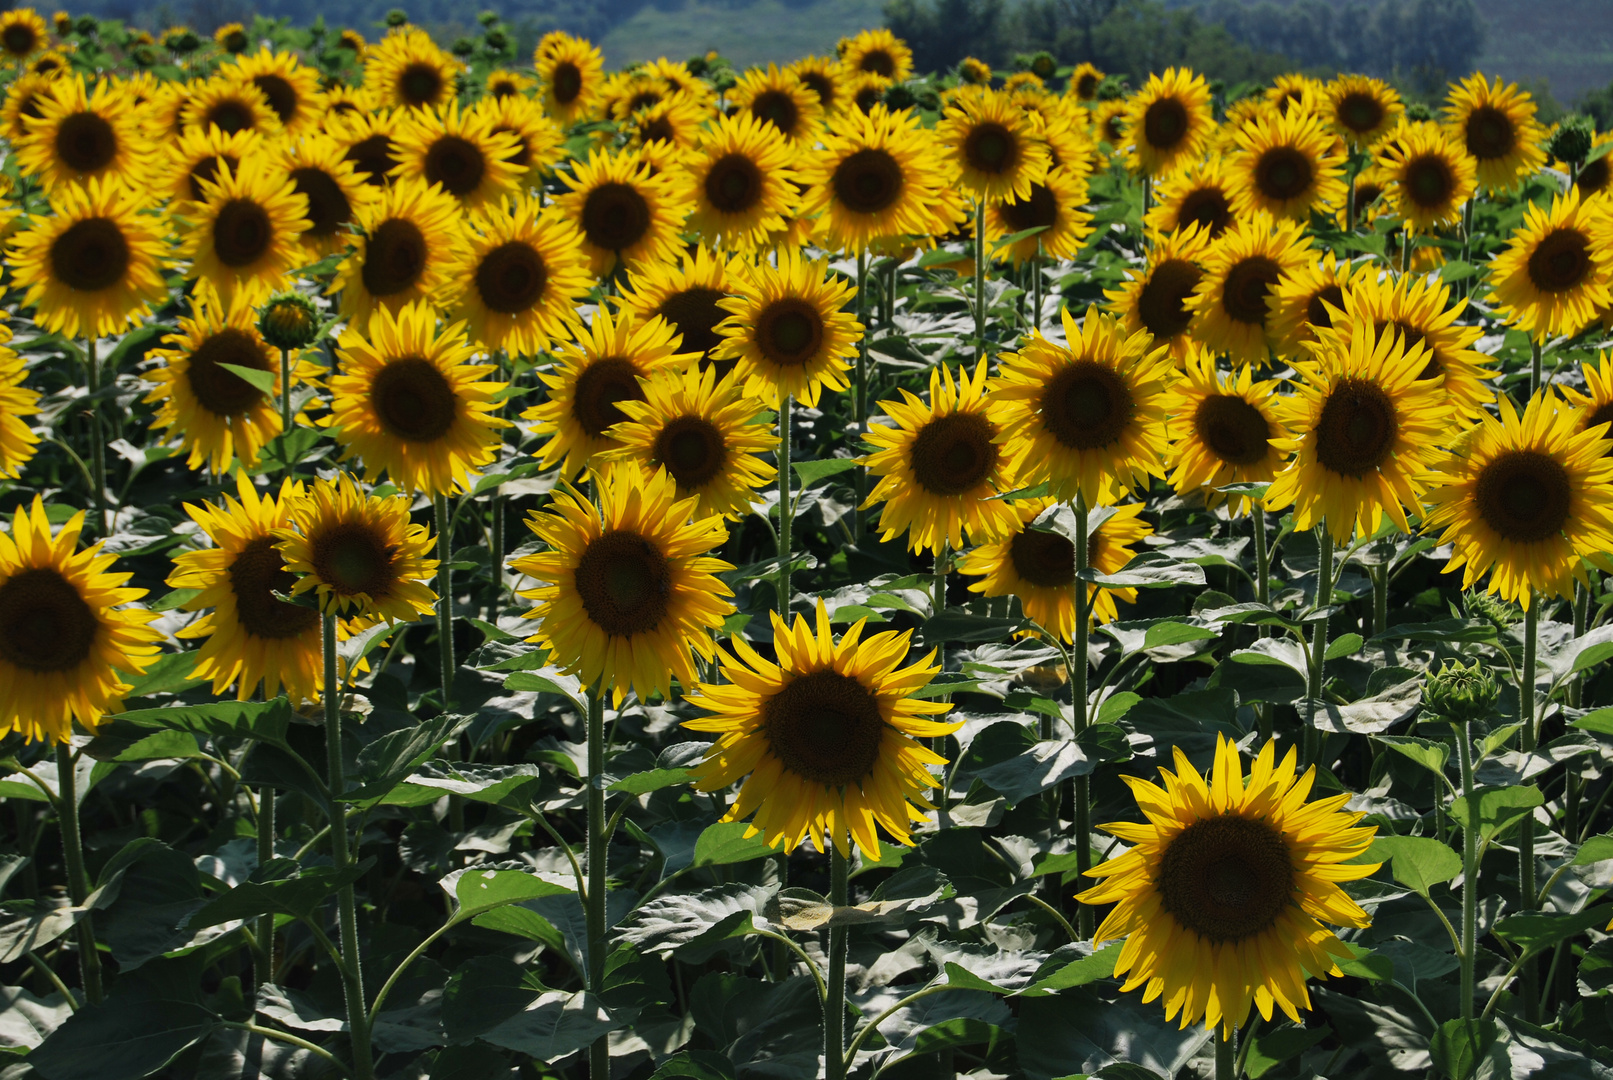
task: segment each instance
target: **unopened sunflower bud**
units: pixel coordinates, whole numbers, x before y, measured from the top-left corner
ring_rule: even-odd
[[[1592,149],[1594,132],[1589,120],[1581,116],[1571,116],[1565,118],[1547,141],[1545,148],[1552,157],[1565,163],[1577,163],[1583,161]]]
[[[1470,666],[1453,661],[1445,661],[1438,671],[1427,676],[1423,704],[1427,710],[1455,723],[1486,720],[1492,715],[1499,693],[1499,688],[1489,668],[1483,662],[1475,660]]]
[[[299,293],[285,293],[274,296],[260,310],[258,328],[264,339],[272,346],[285,350],[300,349],[312,344],[318,335],[320,325],[318,315],[311,301]]]
[[[1463,595],[1463,609],[1469,618],[1490,622],[1499,632],[1518,622],[1522,611],[1515,605],[1492,594],[1471,591]]]
[[[388,11],[385,16],[385,23],[390,28],[396,28],[404,26],[409,23],[409,17],[407,13],[401,9],[397,8],[393,8]]]
[[[1055,59],[1050,53],[1043,51],[1035,54],[1030,58],[1029,70],[1044,80],[1053,77],[1057,70],[1057,63]]]

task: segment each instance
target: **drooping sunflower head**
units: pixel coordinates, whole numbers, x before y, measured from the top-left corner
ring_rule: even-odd
[[[1613,302],[1608,289],[1613,282],[1613,218],[1599,199],[1583,205],[1578,190],[1572,189],[1565,195],[1554,195],[1549,211],[1530,204],[1521,227],[1513,235],[1506,250],[1494,259],[1491,266],[1492,299],[1500,315],[1510,324],[1542,340],[1555,335],[1578,333],[1595,319],[1597,309]]]
[[[146,595],[145,589],[124,587],[132,574],[113,571],[115,556],[101,553],[101,545],[77,551],[85,514],[76,512],[53,538],[43,501],[37,494],[30,507],[20,506],[13,512],[9,534],[0,533],[0,731],[15,732],[30,740],[70,741],[73,721],[93,732],[105,714],[118,712],[129,687],[118,674],[138,675],[155,660],[160,634],[146,625],[157,617],[149,611],[124,607]]]
[[[1326,114],[1333,128],[1355,147],[1370,147],[1395,127],[1404,112],[1404,107],[1397,91],[1381,80],[1364,75],[1341,75],[1326,86]]]
[[[1290,220],[1275,221],[1263,210],[1238,223],[1208,250],[1203,261],[1204,274],[1190,303],[1193,312],[1192,337],[1213,351],[1228,355],[1237,364],[1263,365],[1276,341],[1272,316],[1277,288],[1289,274],[1310,260],[1309,242],[1300,223]]]
[[[1157,204],[1146,215],[1146,228],[1161,234],[1183,230],[1196,225],[1207,232],[1209,239],[1216,240],[1237,221],[1234,190],[1229,167],[1223,158],[1215,157],[1189,167],[1160,182],[1155,191]]]
[[[770,63],[766,69],[754,68],[744,74],[729,97],[741,113],[748,113],[761,123],[771,127],[793,147],[810,147],[821,130],[827,109],[816,89],[793,67],[782,71]]]
[[[579,226],[594,274],[604,276],[636,262],[669,262],[678,248],[679,229],[688,212],[682,178],[664,172],[653,175],[644,156],[633,151],[607,155],[592,150],[587,161],[575,164],[573,173],[562,173],[562,180],[572,190],[557,200],[567,217]]]
[[[395,31],[369,50],[364,63],[364,88],[378,106],[415,109],[445,106],[455,98],[457,81],[462,66],[452,55],[439,48],[425,31],[415,27],[408,27],[400,31]]]
[[[7,344],[11,339],[10,327],[0,321],[0,478],[17,478],[21,470],[34,455],[39,439],[25,418],[39,413],[40,393],[23,385],[27,370],[22,358]]]
[[[750,252],[767,245],[769,237],[785,227],[784,217],[797,201],[792,149],[780,133],[748,112],[719,118],[701,139],[698,153],[689,160],[695,206],[687,225],[707,243],[733,251]]]
[[[1338,544],[1347,543],[1353,534],[1373,535],[1386,515],[1403,531],[1410,532],[1407,510],[1418,510],[1428,460],[1449,437],[1449,417],[1440,387],[1432,380],[1419,378],[1428,361],[1426,345],[1407,346],[1402,335],[1390,328],[1378,333],[1371,325],[1356,324],[1347,339],[1330,331],[1311,346],[1313,361],[1293,363],[1303,377],[1295,385],[1296,392],[1276,401],[1277,415],[1291,434],[1276,441],[1278,449],[1292,456],[1288,467],[1270,484],[1265,505],[1273,511],[1293,505],[1296,530],[1323,523]]]
[[[1462,150],[1439,125],[1425,121],[1401,125],[1380,147],[1377,159],[1378,173],[1385,182],[1400,215],[1409,227],[1419,232],[1429,232],[1458,221],[1463,206],[1476,190],[1476,174],[1473,158]],[[1362,200],[1358,191],[1357,202],[1359,208]]]
[[[1306,803],[1315,778],[1314,767],[1299,776],[1293,748],[1278,763],[1274,741],[1263,746],[1246,777],[1236,745],[1218,734],[1213,774],[1202,776],[1179,747],[1174,750],[1175,772],[1161,768],[1163,788],[1137,777],[1125,777],[1145,821],[1107,824],[1101,827],[1133,847],[1087,873],[1104,881],[1077,896],[1084,904],[1116,904],[1095,935],[1095,942],[1126,938],[1115,968],[1124,992],[1144,987],[1143,1001],[1163,999],[1167,1021],[1180,1014],[1182,1028],[1202,1020],[1228,1039],[1247,1020],[1251,1004],[1268,1021],[1275,1005],[1298,1023],[1300,1010],[1309,1008],[1306,977],[1343,974],[1337,963],[1353,954],[1323,923],[1354,927],[1368,926],[1370,918],[1341,888],[1341,883],[1369,876],[1379,864],[1354,861],[1369,848],[1376,829],[1356,826],[1364,814],[1344,811],[1350,792]]]
[[[457,201],[448,193],[417,180],[394,185],[354,214],[359,234],[354,248],[338,269],[331,291],[341,293],[341,311],[351,322],[363,325],[379,306],[394,311],[419,300],[437,300],[450,285],[448,274],[459,259],[464,240],[461,210]]]
[[[38,177],[48,192],[68,184],[81,184],[93,179],[117,179],[135,188],[142,184],[151,166],[151,148],[140,127],[139,113],[122,86],[103,80],[88,90],[81,75],[56,79],[47,93],[39,93],[31,100],[39,115],[23,119],[27,132],[16,147],[19,168]]]
[[[244,131],[254,131],[272,140],[283,132],[282,125],[266,94],[252,83],[238,79],[216,76],[192,88],[184,102],[180,118],[185,128],[216,128],[228,134]]]
[[[1571,597],[1575,580],[1585,582],[1584,558],[1601,555],[1613,547],[1613,469],[1605,427],[1587,427],[1580,411],[1567,406],[1549,390],[1534,395],[1520,418],[1509,398],[1502,397],[1499,418],[1484,415],[1458,452],[1449,452],[1429,478],[1427,530],[1444,529],[1439,542],[1454,545],[1446,572],[1464,566],[1464,590],[1489,573],[1488,591],[1529,609],[1533,595]]]
[[[988,91],[955,100],[935,130],[961,186],[977,199],[987,203],[1029,198],[1032,184],[1044,180],[1050,159],[1046,145],[1038,136],[1035,123],[1003,94]]]
[[[16,8],[0,14],[0,52],[6,59],[14,62],[26,60],[49,45],[49,30],[41,16],[31,8]]]
[[[903,82],[913,73],[913,54],[905,42],[883,27],[862,31],[851,39],[842,41],[843,47],[839,49],[841,65],[849,72],[867,72],[894,82]]]
[[[642,381],[663,368],[682,369],[694,361],[693,355],[678,351],[678,333],[662,318],[640,321],[628,310],[613,317],[607,309],[597,309],[588,330],[574,342],[561,346],[556,369],[539,375],[550,388],[548,400],[525,411],[522,418],[536,421],[535,433],[549,437],[540,457],[546,467],[561,462],[564,476],[573,477],[592,465],[596,456],[621,446],[612,429],[629,418],[618,406],[625,400],[645,400]]]
[[[547,114],[562,127],[568,127],[588,115],[596,103],[603,84],[603,56],[592,43],[557,31],[546,36],[535,51],[535,63],[540,99]]]
[[[412,620],[432,611],[437,597],[427,583],[436,569],[438,561],[429,557],[433,540],[425,526],[409,523],[409,497],[400,495],[385,498],[365,494],[351,475],[342,471],[334,480],[316,479],[305,497],[291,500],[290,523],[272,530],[285,568],[298,576],[290,596],[314,592],[321,611],[329,615],[366,617],[391,622]]]
[[[490,463],[498,450],[499,430],[509,423],[493,414],[504,383],[484,381],[494,365],[472,363],[477,351],[465,340],[463,323],[439,327],[434,306],[422,301],[402,307],[395,315],[384,307],[374,312],[365,328],[348,327],[338,345],[339,370],[331,379],[332,399],[330,423],[343,450],[343,459],[360,458],[372,483],[384,472],[395,485],[409,494],[418,490],[434,496],[470,487],[470,473]]]
[[[814,408],[824,387],[838,391],[849,388],[845,375],[864,327],[844,309],[855,294],[855,287],[829,271],[826,259],[813,261],[794,249],[779,252],[776,267],[763,262],[747,270],[736,284],[737,296],[719,300],[717,305],[731,314],[716,328],[724,340],[712,352],[713,360],[737,360],[733,378],[743,385],[745,392],[776,408],[783,396],[791,396]]]
[[[347,244],[351,225],[357,213],[377,195],[374,188],[367,184],[341,143],[327,135],[310,133],[295,141],[282,144],[282,159],[280,166],[290,178],[293,190],[307,200],[306,227],[298,239],[310,252],[325,255],[333,254]]]
[[[732,567],[708,554],[727,538],[727,528],[719,515],[692,517],[697,501],[679,497],[675,482],[665,470],[643,479],[636,469],[613,469],[600,480],[598,507],[570,488],[558,492],[552,509],[530,515],[528,525],[549,549],[511,561],[513,569],[542,583],[519,594],[537,603],[524,616],[538,621],[538,631],[530,640],[544,643],[554,663],[602,694],[608,687],[618,706],[630,691],[647,700],[654,692],[668,697],[674,676],[686,691],[696,685],[695,655],[709,661],[716,651],[711,634],[733,610],[729,589],[715,575]]]
[[[770,424],[756,421],[764,406],[757,398],[742,396],[732,381],[720,381],[712,367],[690,366],[684,369],[666,367],[641,383],[645,400],[624,398],[615,405],[627,418],[610,429],[620,447],[603,453],[601,459],[637,469],[645,480],[664,469],[676,484],[678,497],[695,499],[694,517],[715,514],[735,520],[742,519],[755,499],[755,489],[775,479],[777,470],[760,455],[776,451],[779,441]]]
[[[1237,133],[1236,150],[1229,162],[1237,211],[1244,216],[1260,209],[1279,217],[1307,221],[1313,207],[1339,203],[1346,194],[1343,179],[1344,147],[1327,131],[1318,115],[1295,108],[1285,114],[1276,112],[1257,118]]]
[[[282,286],[287,273],[303,263],[306,253],[299,238],[308,229],[308,198],[298,193],[290,177],[278,161],[260,156],[247,159],[237,171],[222,163],[214,180],[201,182],[204,199],[194,207],[185,250],[191,261],[190,274],[229,305],[238,294],[254,305]]]
[[[470,211],[514,194],[523,171],[512,159],[518,148],[513,134],[494,132],[486,114],[474,109],[461,111],[456,101],[443,108],[425,107],[409,111],[393,137],[399,161],[395,176],[416,180],[449,193]]]
[[[1180,400],[1175,413],[1171,484],[1180,493],[1202,492],[1210,507],[1225,498],[1214,489],[1233,484],[1270,482],[1286,458],[1278,443],[1289,435],[1272,404],[1284,384],[1281,380],[1254,381],[1252,369],[1246,366],[1230,374],[1218,371],[1214,355],[1196,346],[1185,357],[1184,375],[1177,388]],[[1235,495],[1229,507],[1234,515],[1246,512],[1251,502],[1247,495]]]
[[[701,367],[714,367],[720,380],[732,371],[738,360],[715,360],[712,355],[723,338],[716,327],[730,314],[718,303],[736,290],[745,265],[736,257],[726,259],[705,246],[696,246],[681,256],[681,265],[659,264],[640,265],[629,277],[620,294],[621,305],[642,322],[658,316],[667,321],[680,336],[680,351],[698,356]]]
[[[471,340],[488,350],[503,350],[513,356],[534,356],[570,335],[577,322],[576,305],[585,299],[594,282],[578,231],[553,208],[539,207],[535,200],[523,199],[487,208],[472,219],[460,267],[449,276],[456,284],[455,299],[451,306],[457,318],[465,319]]]
[[[1046,480],[1052,498],[1066,499],[1081,495],[1089,507],[1114,502],[1120,491],[1147,483],[1149,476],[1164,476],[1162,463],[1167,444],[1166,419],[1172,376],[1168,349],[1152,345],[1145,331],[1127,333],[1118,319],[1090,307],[1079,325],[1066,307],[1061,314],[1067,344],[1059,345],[1034,332],[1017,353],[1006,353],[989,395],[1000,405],[1000,441],[1017,462],[1019,484],[1033,485]]]
[[[1168,176],[1182,166],[1196,160],[1215,127],[1209,88],[1203,77],[1185,68],[1169,68],[1162,74],[1152,74],[1142,89],[1130,99],[1127,109],[1127,128],[1140,171],[1150,177]]]
[[[239,56],[232,71],[227,67],[223,69],[227,76],[252,85],[262,92],[279,121],[285,134],[293,138],[312,129],[317,125],[321,109],[318,102],[319,72],[301,62],[294,54],[275,51],[265,47],[254,54]]]
[[[761,657],[740,636],[733,639],[735,654],[717,653],[727,679],[721,684],[703,683],[687,700],[712,714],[684,724],[691,729],[716,733],[717,739],[693,773],[698,790],[720,790],[744,778],[740,794],[723,819],[732,822],[756,815],[747,836],[759,834],[771,845],[791,852],[809,834],[820,851],[832,845],[844,855],[854,842],[867,860],[880,858],[880,827],[899,843],[912,846],[911,822],[925,820],[929,789],[938,786],[929,767],[947,763],[918,740],[946,735],[959,726],[936,719],[950,704],[912,697],[940,671],[932,653],[905,667],[912,631],[880,633],[864,638],[865,621],[856,622],[836,643],[825,606],[817,602],[815,625],[799,614],[792,625],[772,613],[776,664]]]
[[[1130,278],[1118,290],[1106,291],[1105,296],[1121,319],[1127,334],[1146,331],[1153,346],[1169,346],[1173,356],[1185,356],[1189,343],[1188,330],[1194,316],[1189,303],[1205,274],[1201,263],[1210,245],[1208,233],[1195,224],[1159,237],[1149,250],[1148,264],[1141,272],[1130,271]]]
[[[1031,184],[1025,198],[1012,197],[989,207],[986,214],[986,236],[988,243],[1033,229],[1043,230],[1006,245],[1006,254],[1016,268],[1041,257],[1059,260],[1074,259],[1093,232],[1092,215],[1084,209],[1089,191],[1083,170],[1077,166],[1064,166],[1050,170],[1042,180]]]
[[[1536,118],[1537,109],[1531,95],[1497,78],[1493,86],[1483,74],[1475,73],[1460,83],[1452,86],[1445,107],[1445,125],[1454,139],[1475,162],[1478,183],[1491,193],[1508,190],[1523,176],[1534,172],[1546,161],[1543,146],[1545,131]]]
[[[140,213],[146,200],[113,177],[63,187],[51,196],[50,214],[37,217],[32,228],[16,235],[11,242],[11,262],[17,285],[26,290],[22,305],[35,307],[34,321],[47,331],[74,337],[84,335],[107,336],[148,315],[152,304],[166,301],[168,291],[160,269],[166,250],[163,231],[154,217]]]

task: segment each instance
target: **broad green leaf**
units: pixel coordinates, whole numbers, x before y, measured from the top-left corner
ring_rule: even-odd
[[[855,458],[832,458],[831,459],[791,462],[792,468],[801,481],[803,488],[809,487],[818,481],[856,468],[859,463]]]
[[[1340,969],[1344,974],[1376,982],[1392,980],[1394,976],[1394,962],[1388,957],[1361,946],[1346,942],[1344,946],[1353,953],[1353,958],[1338,961]]]
[[[373,857],[342,871],[332,866],[307,867],[293,876],[275,877],[270,876],[296,871],[296,864],[292,860],[278,859],[254,873],[253,877],[210,901],[190,919],[189,928],[194,931],[226,922],[268,914],[286,915],[295,918],[310,918],[324,901],[345,885],[360,879],[374,863]]]
[[[358,753],[354,778],[360,785],[339,795],[342,802],[358,803],[381,799],[436,754],[445,741],[458,735],[475,717],[445,713],[417,725],[389,733],[367,745]]]
[[[1571,865],[1580,866],[1611,859],[1613,859],[1613,832],[1589,838],[1580,846]]]
[[[1286,1026],[1273,1030],[1264,1031],[1252,1038],[1246,1058],[1245,1069],[1251,1080],[1257,1080],[1276,1065],[1295,1057],[1321,1042],[1332,1034],[1332,1029],[1326,1025],[1312,1028],[1293,1026]]]
[[[1086,957],[1071,962],[1039,978],[1029,986],[1018,992],[1018,996],[1035,997],[1086,984],[1113,976],[1123,943],[1115,942]]]
[[[1104,574],[1094,569],[1083,571],[1080,578],[1102,588],[1114,589],[1137,588],[1164,588],[1179,585],[1205,586],[1206,582],[1203,568],[1191,563],[1185,563],[1158,552],[1145,552],[1138,555],[1114,574]]]
[[[221,362],[216,365],[231,373],[266,395],[272,394],[274,390],[275,375],[269,371]]]
[[[1325,660],[1334,660],[1353,655],[1362,648],[1363,640],[1361,635],[1354,633],[1346,633],[1329,643],[1325,652]]]
[[[1613,905],[1604,905],[1571,914],[1551,913],[1530,913],[1511,916],[1499,920],[1491,932],[1531,952],[1539,952],[1593,928],[1600,929],[1606,926],[1613,917]]]
[[[1613,735],[1613,707],[1597,709],[1574,721],[1570,726],[1598,734]]]
[[[1443,743],[1414,737],[1396,736],[1377,736],[1376,741],[1413,761],[1434,774],[1443,777],[1445,764],[1450,754],[1450,747]]]
[[[148,727],[190,732],[212,738],[246,738],[284,744],[293,714],[288,699],[282,696],[268,702],[219,701],[203,705],[181,706],[136,710],[118,714],[116,719]]]
[[[1457,1019],[1444,1022],[1430,1040],[1429,1051],[1437,1072],[1451,1080],[1470,1080],[1496,1040],[1498,1032],[1497,1024],[1492,1020]]]
[[[1451,880],[1462,871],[1462,857],[1445,844],[1433,838],[1402,836],[1378,836],[1367,853],[1369,858],[1390,861],[1393,879],[1427,898],[1433,885]]]
[[[651,1076],[649,1080],[674,1080],[681,1077],[690,1080],[735,1080],[733,1063],[723,1054],[705,1050],[684,1050],[665,1059]]]
[[[550,668],[540,672],[518,671],[508,676],[504,682],[505,688],[514,691],[553,693],[567,698],[585,717],[588,709],[587,695],[577,677],[562,674],[556,669]]]
[[[86,1005],[78,1010],[27,1056],[28,1066],[42,1080],[139,1080],[155,1073],[210,1032],[218,1020],[202,1006],[190,1002],[116,995],[99,1005]]]
[[[131,688],[125,697],[132,699],[163,694],[175,694],[207,681],[193,675],[197,654],[193,652],[176,652],[161,654],[155,662],[140,675],[131,680]]]
[[[549,881],[525,869],[473,867],[451,873],[438,883],[455,903],[452,918],[456,924],[498,907],[540,897],[570,893],[571,889]]]
[[[615,781],[607,787],[608,791],[622,792],[637,796],[665,788],[689,782],[692,771],[684,768],[666,769],[657,768],[631,775]]]
[[[160,730],[131,741],[108,735],[98,736],[84,749],[87,754],[103,762],[124,763],[166,759],[183,759],[201,756],[202,752],[193,734],[178,730]]]
[[[1533,785],[1483,789],[1478,792],[1479,808],[1480,839],[1486,841],[1493,840],[1544,804],[1544,798],[1539,788]],[[1466,797],[1457,797],[1450,807],[1449,816],[1458,826],[1466,828],[1468,820],[1468,805]]]
[[[974,644],[1005,641],[1026,625],[1023,620],[990,617],[949,609],[925,621],[921,633],[924,643],[930,646],[945,644]]]
[[[751,827],[748,822],[719,822],[706,828],[696,842],[692,867],[723,865],[746,862],[778,853],[765,840],[761,832],[747,839],[745,834]]]
[[[622,1025],[591,995],[583,991],[572,993],[553,991],[538,995],[528,1007],[479,1035],[483,1041],[547,1062],[554,1062],[590,1045],[599,1038]]]

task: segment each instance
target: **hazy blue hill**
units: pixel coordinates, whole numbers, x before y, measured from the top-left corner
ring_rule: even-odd
[[[609,63],[615,65],[664,55],[680,58],[716,48],[738,65],[787,62],[810,53],[828,54],[840,37],[883,24],[883,0],[817,0],[807,3],[758,0],[746,6],[709,0],[686,0],[675,7],[647,6],[606,34],[600,43]]]
[[[1479,64],[1483,70],[1528,84],[1546,80],[1555,98],[1568,103],[1589,90],[1613,84],[1613,0],[1475,0],[1489,30]]]

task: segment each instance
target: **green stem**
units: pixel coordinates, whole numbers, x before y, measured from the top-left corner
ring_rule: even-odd
[[[1043,276],[1040,269],[1041,251],[1041,238],[1037,237],[1037,254],[1031,259],[1031,269],[1033,300],[1033,328],[1039,330],[1042,324],[1043,294],[1044,285]]]
[[[1321,733],[1316,724],[1316,717],[1322,703],[1323,670],[1328,637],[1328,617],[1325,613],[1332,601],[1334,550],[1332,535],[1325,520],[1317,528],[1318,544],[1318,573],[1315,601],[1316,610],[1321,613],[1314,624],[1312,645],[1309,658],[1308,699],[1308,722],[1304,737],[1303,764],[1317,765],[1321,750]]]
[[[1072,724],[1075,736],[1079,737],[1087,727],[1089,656],[1089,636],[1090,586],[1082,579],[1089,566],[1088,510],[1083,493],[1077,493],[1074,509],[1076,536],[1074,547],[1075,590],[1074,601],[1075,614],[1074,643],[1069,664],[1073,711]],[[1082,879],[1091,866],[1091,834],[1089,777],[1083,775],[1074,778],[1072,796],[1078,879]],[[1077,914],[1078,929],[1083,940],[1092,938],[1094,930],[1094,913],[1090,904],[1080,904]]]
[[[605,815],[604,736],[604,705],[602,688],[594,685],[588,692],[587,741],[587,835],[586,868],[588,876],[585,915],[587,938],[587,987],[597,999],[603,990],[605,960],[607,840]],[[601,1036],[589,1048],[589,1080],[609,1080],[609,1057],[608,1036]]]
[[[975,335],[978,346],[977,356],[984,357],[986,353],[985,328],[986,324],[985,221],[985,207],[983,201],[978,201],[975,208],[973,245],[974,283],[974,307]]]
[[[451,546],[452,522],[448,497],[444,492],[434,495],[434,509],[437,531],[438,560],[438,606],[437,615],[440,664],[441,705],[444,712],[449,711],[456,665],[453,641],[453,595]]]
[[[1369,568],[1373,591],[1373,636],[1379,636],[1385,633],[1387,628],[1388,579],[1388,565],[1380,565]]]
[[[928,986],[902,998],[874,1017],[860,1029],[853,1038],[844,1055],[842,1069],[849,1069],[857,1052],[867,1037],[877,1030],[878,1026],[897,1012],[924,998],[953,989],[954,988],[943,983]]]
[[[260,1037],[298,1047],[323,1059],[347,1074],[347,1070],[337,1058],[326,1049],[312,1042],[295,1035],[259,1025],[252,1022],[218,1021],[220,1027],[244,1031]]]
[[[846,1010],[846,967],[848,938],[846,925],[832,925],[829,930],[829,963],[823,1020],[825,1047],[825,1080],[845,1080],[846,1071],[844,1025]],[[848,859],[836,845],[830,847],[831,877],[829,901],[834,908],[848,905]]]
[[[1571,761],[1567,764],[1565,783],[1565,796],[1564,835],[1572,840],[1578,836],[1582,776],[1575,762]],[[1582,637],[1586,633],[1588,624],[1590,590],[1584,582],[1576,583],[1573,611],[1574,637]],[[1584,677],[1581,673],[1572,680],[1568,688],[1568,699],[1571,706],[1577,708],[1582,704]]]
[[[854,390],[855,411],[859,434],[867,435],[869,410],[868,395],[869,364],[868,347],[868,256],[865,250],[858,257],[857,317],[860,328]],[[851,512],[853,540],[860,542],[862,534],[862,516],[861,507],[866,497],[867,469],[861,466],[853,471],[855,498]]]
[[[262,786],[258,793],[258,808],[256,818],[258,866],[265,867],[274,857],[274,843],[276,832],[275,791],[272,787]],[[254,985],[259,987],[273,981],[275,942],[275,916],[271,913],[259,917],[257,924],[257,938],[261,942],[262,960],[262,970],[255,972]]]
[[[91,335],[85,342],[86,383],[91,397],[89,408],[91,455],[90,465],[93,487],[92,497],[101,538],[110,535],[111,531],[106,493],[107,484],[106,477],[105,442],[101,403],[98,395],[101,388],[101,367],[97,352],[97,339]]]
[[[1235,1038],[1226,1038],[1218,1024],[1214,1032],[1215,1052],[1215,1080],[1235,1080],[1237,1073],[1235,1062]]]
[[[75,907],[83,907],[89,894],[89,881],[84,861],[76,791],[75,757],[69,741],[55,743],[55,758],[58,771],[58,797],[56,802],[70,896]],[[87,911],[76,925],[81,977],[87,1002],[98,1005],[102,998],[101,966],[91,914]]]
[[[496,486],[490,493],[490,568],[493,584],[493,606],[491,610],[492,621],[496,623],[502,603],[504,582],[503,565],[505,558],[505,501],[500,487]]]
[[[1539,391],[1542,380],[1543,347],[1541,341],[1537,338],[1531,341],[1531,360],[1529,394],[1531,398]]]
[[[1525,616],[1523,656],[1519,680],[1520,702],[1520,747],[1526,757],[1534,751],[1538,742],[1538,719],[1535,713],[1535,682],[1540,596],[1534,593]],[[1530,812],[1521,820],[1518,841],[1520,902],[1527,911],[1537,907],[1537,892],[1535,846],[1535,819]],[[1538,964],[1532,960],[1522,967],[1524,1005],[1528,1020],[1535,1021],[1539,1005]]]
[[[282,423],[282,434],[289,436],[292,429],[292,409],[291,350],[282,348],[280,371],[281,376],[280,411]]]
[[[1402,247],[1400,272],[1403,277],[1409,274],[1412,262],[1412,253],[1414,245],[1414,237],[1410,230],[1403,228],[1401,234]]]
[[[943,537],[936,548],[932,582],[932,611],[935,616],[939,616],[947,610],[947,580],[951,555],[949,541]],[[948,824],[947,796],[945,770],[943,765],[942,786],[937,793],[938,828],[946,828]],[[930,738],[930,748],[937,756],[946,757],[948,736],[943,735]],[[943,642],[938,645],[942,668],[945,669],[945,651],[947,645]]]
[[[1462,1019],[1472,1020],[1475,1006],[1475,977],[1478,886],[1478,844],[1480,825],[1480,806],[1475,790],[1472,748],[1475,735],[1473,723],[1468,720],[1457,731],[1461,783],[1468,819],[1462,823],[1463,837],[1463,882],[1461,939],[1459,952],[1461,987],[1460,991]]]
[[[791,447],[793,422],[793,397],[785,394],[781,401],[778,422],[779,427],[778,464],[779,519],[778,540],[778,591],[777,606],[781,618],[788,620],[793,591],[791,567],[792,558],[793,528],[791,499],[792,479]]]
[[[1264,507],[1259,501],[1251,500],[1250,514],[1255,552],[1256,569],[1255,592],[1257,602],[1263,606],[1270,606],[1269,579],[1269,550]],[[1273,710],[1270,702],[1260,702],[1255,705],[1260,742],[1262,746],[1271,739],[1273,731]],[[1265,627],[1261,626],[1257,628],[1257,636],[1265,636]]]
[[[323,698],[327,748],[328,793],[327,815],[329,820],[332,862],[339,872],[347,870],[352,864],[344,807],[338,802],[345,789],[345,770],[342,742],[341,694],[337,671],[336,616],[326,612],[322,617],[322,641],[324,676]],[[355,886],[350,882],[338,890],[338,917],[343,989],[352,1046],[353,1074],[356,1080],[373,1080],[373,1065],[369,1024],[366,1010],[360,949],[357,932]]]

